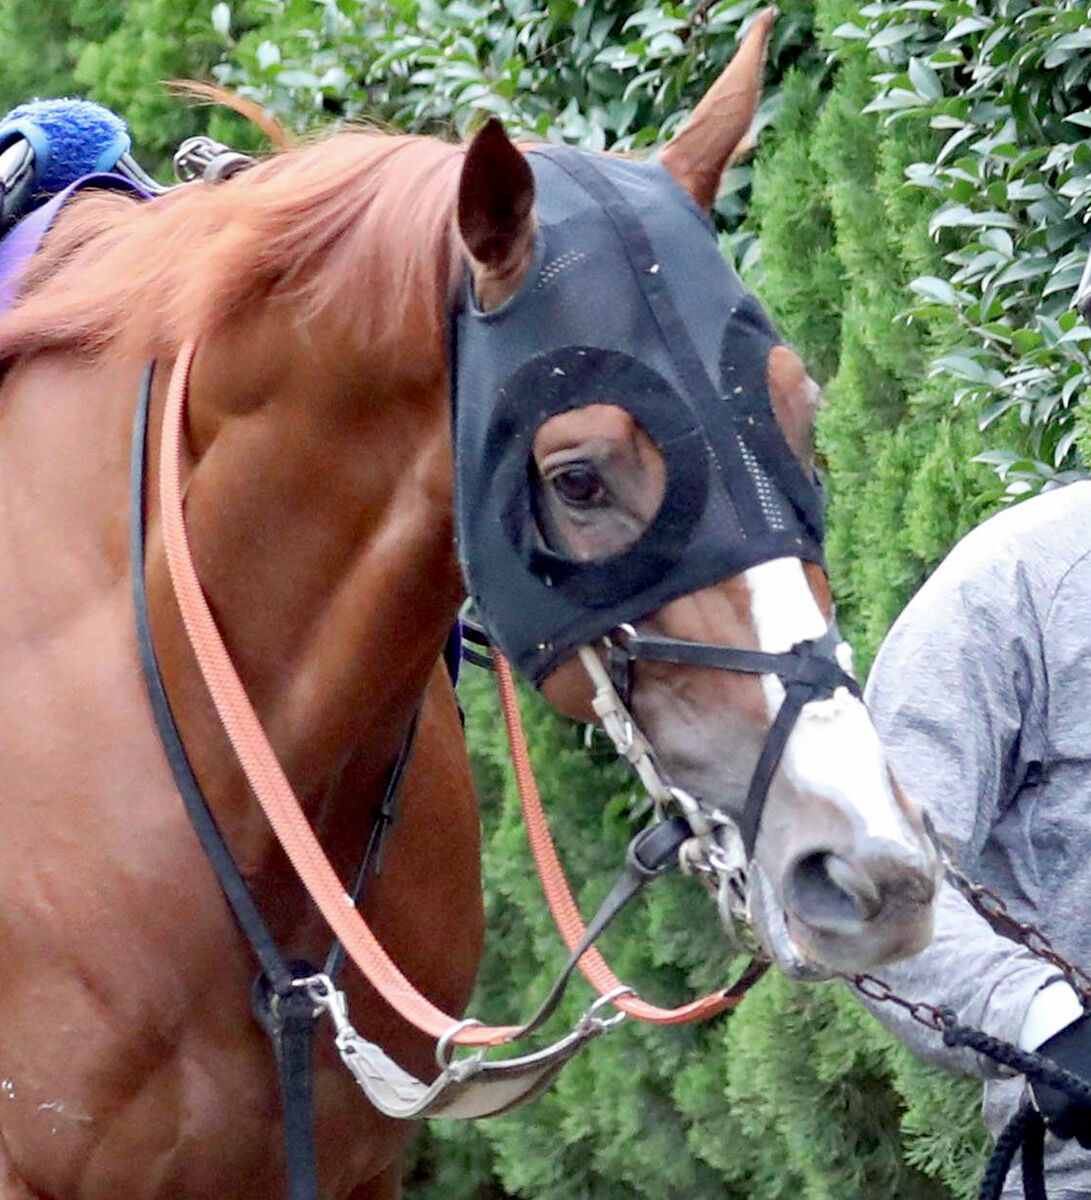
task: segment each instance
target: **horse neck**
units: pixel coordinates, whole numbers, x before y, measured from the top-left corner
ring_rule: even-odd
[[[198,347],[190,379],[182,467],[187,528],[195,562],[225,643],[281,763],[313,819],[338,798],[347,773],[358,813],[361,787],[374,796],[416,710],[462,596],[452,538],[452,475],[445,365],[441,348],[417,347],[410,370],[391,359],[345,358],[346,342],[337,330],[297,329],[275,315],[226,331]],[[167,681],[198,776],[221,821],[243,823],[243,855],[262,856],[264,823],[252,824],[253,807],[188,650],[168,578],[155,518],[149,524],[148,580],[153,629]],[[158,381],[159,411],[166,380]]]

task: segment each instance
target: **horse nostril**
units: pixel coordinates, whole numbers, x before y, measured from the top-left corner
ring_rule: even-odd
[[[867,873],[847,860],[831,852],[820,851],[803,856],[790,868],[785,877],[784,897],[787,908],[810,926],[827,930],[848,932],[858,930],[860,925],[876,917],[882,906],[879,890]]]
[[[882,903],[879,890],[870,874],[839,856],[834,854],[826,854],[823,865],[830,881],[844,892],[853,897],[858,917],[868,921],[878,915]]]

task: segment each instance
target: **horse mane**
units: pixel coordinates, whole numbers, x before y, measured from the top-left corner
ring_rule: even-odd
[[[463,147],[424,137],[355,130],[273,155],[222,184],[190,184],[147,202],[105,190],[76,197],[59,218],[24,276],[17,304],[0,319],[0,358],[5,362],[56,348],[95,357],[114,347],[152,355],[173,352],[184,340],[200,338],[259,303],[282,300],[294,304],[293,319],[299,323],[354,306],[361,343],[381,352],[411,325],[418,337],[441,338],[458,258],[452,218]]]

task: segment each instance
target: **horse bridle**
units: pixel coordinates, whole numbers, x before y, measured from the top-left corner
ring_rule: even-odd
[[[771,782],[795,724],[806,704],[831,697],[842,686],[858,699],[861,694],[857,680],[837,662],[837,649],[843,644],[835,621],[820,638],[800,641],[784,652],[774,653],[640,633],[631,625],[622,625],[605,640],[606,673],[634,738],[638,727],[628,710],[632,700],[634,666],[643,661],[778,677],[785,689],[785,697],[769,729],[749,783],[744,803],[736,823],[747,860],[753,855]],[[666,790],[691,816],[684,791],[668,785]],[[620,739],[612,738],[623,757],[631,758],[624,729]],[[580,654],[586,669],[595,672],[588,655]],[[591,676],[601,689],[601,677]]]
[[[831,623],[822,638],[800,641],[781,654],[637,633],[632,625],[621,625],[602,644],[609,670],[596,650],[586,645],[577,653],[595,688],[592,706],[617,753],[629,763],[654,803],[659,818],[630,841],[625,867],[594,915],[539,1010],[524,1028],[533,1031],[554,1011],[582,955],[648,882],[677,868],[702,875],[716,894],[722,914],[735,922],[736,910],[745,908],[745,869],[753,853],[771,782],[795,723],[806,703],[830,698],[839,687],[859,698],[858,682],[837,663],[836,650],[842,643],[836,623]],[[630,710],[634,665],[642,661],[777,676],[785,687],[785,697],[769,730],[751,778],[743,808],[738,819],[711,808],[668,780]],[[746,988],[766,968],[763,960],[749,970],[739,984]]]

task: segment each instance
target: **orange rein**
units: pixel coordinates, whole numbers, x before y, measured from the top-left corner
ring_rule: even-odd
[[[511,667],[500,651],[493,649],[493,655],[513,766],[529,841],[543,891],[560,936],[569,950],[573,951],[585,935],[586,927],[573,896],[549,829],[535,778],[523,729]],[[743,995],[718,991],[676,1008],[666,1009],[650,1004],[628,989],[610,1000],[614,1007],[641,1021],[667,1025],[687,1023],[712,1017],[737,1004]],[[578,960],[579,968],[601,997],[625,987],[593,945]]]
[[[390,958],[361,915],[327,859],[275,755],[228,654],[199,582],[186,536],[179,466],[185,404],[195,344],[190,342],[182,346],[171,375],[164,413],[160,467],[160,508],[168,568],[187,636],[216,710],[247,779],[284,852],[325,920],[365,978],[401,1016],[428,1035],[466,1046],[491,1046],[514,1040],[523,1027],[471,1025],[442,1011],[416,989]],[[498,681],[526,826],[543,889],[562,938],[571,951],[586,931],[546,824],[522,729],[510,666],[496,654]],[[640,1020],[664,1024],[677,1024],[711,1017],[738,1003],[742,995],[717,992],[675,1009],[662,1009],[628,993],[612,997],[614,1007]],[[579,968],[602,996],[623,986],[593,946],[579,960]]]

